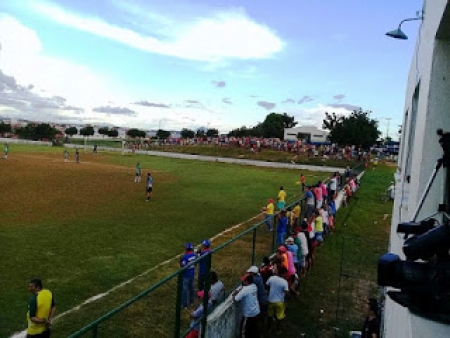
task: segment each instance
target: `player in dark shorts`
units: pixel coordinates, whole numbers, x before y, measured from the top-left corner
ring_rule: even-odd
[[[151,201],[150,200],[152,196],[152,193],[153,177],[152,178],[151,173],[148,173],[146,184],[147,201]]]

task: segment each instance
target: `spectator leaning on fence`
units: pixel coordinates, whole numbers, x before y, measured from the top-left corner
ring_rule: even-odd
[[[242,287],[238,289],[233,292],[232,297],[233,301],[241,303],[242,309],[243,318],[241,324],[241,332],[240,337],[251,338],[260,338],[258,324],[260,310],[257,295],[257,286],[253,282],[253,276],[249,275],[243,276]]]
[[[257,266],[251,266],[247,271],[247,273],[253,276],[253,282],[257,287],[257,291],[258,301],[260,309],[260,316],[265,316],[267,312],[267,303],[268,303],[266,290],[265,287],[263,277],[259,274],[259,270]]]

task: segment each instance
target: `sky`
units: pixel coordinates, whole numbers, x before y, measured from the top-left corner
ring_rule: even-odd
[[[215,128],[223,133],[242,126],[252,127],[273,112],[293,115],[299,126],[321,126],[325,113],[349,114],[353,109],[372,110],[371,118],[378,120],[381,132],[395,138],[402,120],[407,78],[421,21],[406,22],[401,28],[410,39],[398,40],[387,37],[385,33],[398,27],[401,20],[413,17],[422,9],[422,0],[339,0],[169,0],[0,0],[0,117],[66,124],[92,124],[98,126],[114,126],[152,130],[160,129],[169,130]]]

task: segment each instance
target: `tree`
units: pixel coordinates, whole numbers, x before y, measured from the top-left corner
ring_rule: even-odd
[[[12,133],[10,132],[12,131],[11,124],[6,124],[2,121],[0,124],[0,134]]]
[[[101,127],[98,129],[98,133],[101,135],[104,135],[109,136],[109,131],[110,131],[108,127],[104,126],[106,127]]]
[[[37,140],[48,139],[53,139],[59,132],[58,130],[48,124],[44,123],[40,124],[35,124],[31,123],[23,127],[16,128],[16,132],[20,138]]]
[[[74,135],[78,134],[78,129],[75,127],[69,127],[65,129],[65,134],[70,136],[71,138]]]
[[[196,137],[203,137],[205,136],[205,132],[204,128],[201,128],[197,130],[196,133]]]
[[[95,135],[94,134],[94,128],[91,126],[89,125],[85,127],[80,129],[79,134],[86,137]]]
[[[337,116],[333,113],[332,115],[326,113],[326,120],[324,120],[324,127],[328,126],[333,128],[324,128],[330,130],[330,138],[331,142],[343,145],[360,145],[365,148],[368,148],[374,144],[381,134],[381,133],[378,129],[378,125],[377,121],[370,118],[371,111],[355,110],[348,116]],[[325,123],[326,121],[330,124]]]
[[[290,116],[286,113],[282,113],[284,114],[282,115],[284,128],[292,128],[296,126],[299,123],[294,121],[294,116]]]
[[[213,137],[218,135],[219,133],[218,129],[216,129],[212,128],[214,129],[209,129],[206,131],[206,135],[209,137]]]
[[[185,128],[183,128],[180,133],[182,138],[194,138],[195,136],[195,132],[192,130]]]
[[[284,120],[283,115],[275,113],[270,113],[270,114],[266,116],[266,118],[262,124],[263,133],[263,137],[270,138],[276,138],[283,139],[284,137]]]
[[[138,129],[134,128],[127,130],[127,136],[128,136],[132,138],[141,137],[145,137],[146,135],[145,131],[142,131]]]
[[[116,129],[111,129],[110,131],[109,129],[107,136],[110,137],[118,137],[118,130]]]
[[[339,116],[334,113],[330,114],[327,112],[325,112],[325,116],[326,116],[323,122],[322,128],[325,129],[329,130],[330,132],[334,129],[337,124],[341,123],[344,117],[345,116],[339,115]]]
[[[163,139],[164,140],[168,138],[171,134],[169,131],[164,131],[166,130],[159,129],[156,134],[156,135],[159,139]]]

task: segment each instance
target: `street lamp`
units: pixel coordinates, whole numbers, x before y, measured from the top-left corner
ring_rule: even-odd
[[[406,34],[401,30],[401,26],[404,22],[409,21],[421,20],[423,19],[423,15],[415,18],[410,18],[402,20],[399,25],[397,29],[387,32],[386,35],[390,37],[398,39],[407,40],[408,38]]]
[[[386,121],[387,119],[387,125],[386,136],[386,140],[389,136],[389,132],[390,120],[393,118],[385,118]]]

